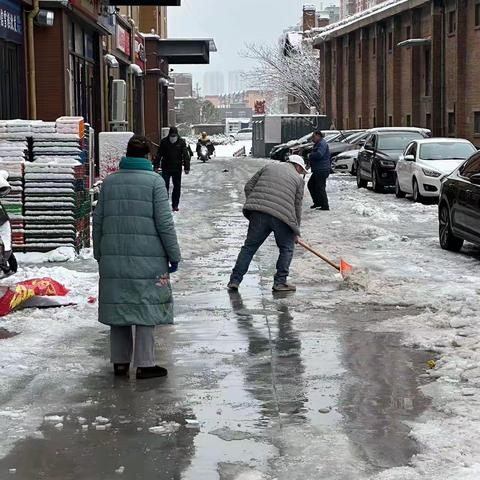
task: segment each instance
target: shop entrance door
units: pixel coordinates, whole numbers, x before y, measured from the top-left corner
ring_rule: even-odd
[[[16,44],[0,39],[0,92],[3,92],[0,96],[0,119],[10,119],[21,118],[22,114],[20,99],[22,95],[21,88],[20,74],[21,64],[21,47]]]

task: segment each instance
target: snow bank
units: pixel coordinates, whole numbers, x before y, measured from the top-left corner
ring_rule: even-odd
[[[398,200],[392,195],[380,195],[364,189],[357,190],[354,180],[347,177],[331,177],[328,187],[332,208],[331,212],[304,212],[303,236],[334,259],[345,258],[357,269],[368,269],[368,285],[365,291],[356,292],[346,288],[330,298],[331,304],[353,305],[406,306],[419,313],[368,325],[368,329],[380,332],[399,332],[405,345],[431,352],[433,369],[425,365],[425,377],[432,381],[421,388],[424,394],[431,398],[432,406],[419,419],[411,424],[411,435],[419,444],[420,452],[407,467],[389,469],[375,476],[375,480],[471,480],[480,478],[480,291],[480,271],[478,267],[478,250],[468,246],[466,250],[477,254],[457,254],[441,250],[438,243],[437,206],[416,204],[409,199]],[[292,271],[306,285],[335,281],[336,275],[330,268],[304,252],[297,252]],[[322,299],[321,306],[329,306],[328,300]]]

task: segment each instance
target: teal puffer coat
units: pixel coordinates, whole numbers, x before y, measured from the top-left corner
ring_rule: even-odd
[[[180,253],[164,180],[161,176],[153,172],[151,162],[144,158],[140,159],[127,157],[123,159],[120,165],[120,171],[110,175],[104,181],[93,219],[94,258],[99,262],[100,283],[99,288],[99,322],[115,326],[141,325],[150,326],[173,323],[173,304],[171,287],[159,285],[159,278],[168,273],[169,262],[180,262]]]

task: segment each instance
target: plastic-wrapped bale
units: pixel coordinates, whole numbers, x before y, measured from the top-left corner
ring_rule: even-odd
[[[25,242],[25,231],[23,199],[24,193],[24,166],[26,158],[28,158],[28,144],[25,138],[18,133],[10,134],[6,133],[0,141],[0,170],[6,170],[9,175],[8,180],[12,188],[10,193],[6,197],[1,200],[10,219],[12,231],[12,246],[15,251],[23,250]]]
[[[56,129],[57,133],[70,134],[77,134],[82,138],[84,137],[85,125],[83,117],[71,117],[66,116],[60,117],[56,120]]]
[[[26,250],[43,251],[51,250],[60,246],[76,246],[75,213],[76,209],[75,186],[76,182],[75,170],[80,164],[72,159],[68,163],[66,158],[56,159],[54,157],[47,160],[47,158],[27,164],[25,170],[25,228]]]

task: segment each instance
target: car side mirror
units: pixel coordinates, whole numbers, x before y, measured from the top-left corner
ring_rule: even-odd
[[[373,145],[369,144],[364,144],[364,148],[365,150],[373,152],[374,150]]]
[[[476,185],[480,185],[480,173],[476,173],[478,174],[474,174],[469,178],[470,182]]]
[[[366,144],[366,140],[364,139],[362,139],[358,141],[357,144],[360,147],[364,146]]]
[[[415,160],[415,159],[414,155],[408,154],[410,155],[405,155],[404,160],[408,162],[414,162]]]

